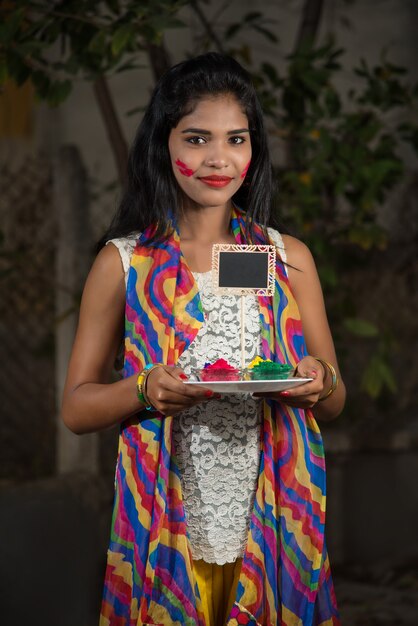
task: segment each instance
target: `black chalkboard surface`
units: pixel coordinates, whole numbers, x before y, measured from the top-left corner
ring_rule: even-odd
[[[249,289],[268,289],[268,282],[269,252],[219,252],[219,287],[223,288],[226,287]]]
[[[249,245],[227,244],[215,244],[213,248],[212,261],[213,285],[216,292],[226,294],[247,294],[272,295],[274,291],[275,269],[275,262],[276,256],[275,247],[271,245]]]

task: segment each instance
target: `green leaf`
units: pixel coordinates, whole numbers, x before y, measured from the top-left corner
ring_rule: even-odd
[[[251,47],[245,44],[238,49],[236,51],[237,56],[239,56],[246,65],[251,65],[252,61],[251,52]]]
[[[49,86],[47,96],[47,100],[50,106],[56,106],[60,104],[66,100],[72,89],[72,83],[69,79],[65,81],[58,81],[52,82]]]
[[[367,172],[371,182],[376,186],[382,185],[389,176],[396,175],[402,172],[402,166],[401,162],[397,159],[382,159],[370,165]]]
[[[393,393],[395,393],[397,389],[397,383],[393,372],[390,368],[387,362],[382,359],[379,365],[379,369],[382,380],[385,384],[388,389]]]
[[[24,15],[24,8],[21,7],[12,11],[8,14],[4,20],[0,25],[0,41],[4,44],[8,44],[12,42],[22,23]]]
[[[328,88],[325,93],[325,101],[326,107],[331,117],[336,117],[339,113],[341,109],[341,103],[340,98],[338,94],[334,89]]]
[[[230,39],[240,31],[243,25],[242,23],[233,23],[235,24],[231,24],[226,30],[224,36],[226,40]]]
[[[370,75],[370,71],[368,66],[364,58],[363,57],[360,61],[360,67],[354,69],[354,73],[362,77],[367,77]]]
[[[129,45],[131,41],[135,34],[135,30],[133,24],[122,24],[115,32],[112,38],[112,54],[117,57],[122,51],[125,48]]]
[[[258,19],[263,17],[263,15],[262,13],[258,11],[253,11],[255,12],[250,12],[245,15],[243,19],[244,22],[249,23],[247,22],[252,22]]]
[[[370,223],[361,222],[361,212],[360,215],[360,220],[358,219],[359,224],[354,223],[349,229],[347,235],[348,241],[358,246],[364,250],[369,250],[376,246],[380,249],[384,249],[386,245],[386,238],[385,231],[375,223]],[[349,192],[346,194],[352,203],[356,201],[362,203],[363,212],[367,214],[371,212],[372,206],[367,206],[367,202],[371,202],[367,198],[364,192],[361,194],[356,194],[355,198],[350,198]]]
[[[23,85],[30,76],[32,71],[29,68],[18,55],[13,52],[11,52],[7,55],[6,59],[8,71],[9,76],[15,81],[18,86]]]
[[[406,68],[389,62],[386,62],[384,67],[392,73],[394,74],[401,75],[405,75],[407,72]]]
[[[277,71],[275,67],[269,63],[266,62],[261,65],[261,68],[263,72],[268,78],[273,86],[278,86],[282,83],[278,75]]]
[[[379,354],[374,354],[370,360],[364,372],[361,385],[362,389],[366,391],[371,398],[376,399],[381,393],[385,386],[393,393],[395,393],[397,389],[397,384],[393,373],[384,357]]]
[[[380,394],[383,386],[383,382],[380,373],[376,357],[373,357],[369,362],[365,370],[364,371],[361,383],[361,387],[372,399],[376,399]]]
[[[273,32],[266,28],[257,24],[252,24],[252,28],[261,34],[267,39],[273,43],[277,43],[278,42],[278,38],[277,37]]]
[[[98,30],[90,41],[88,46],[88,50],[92,53],[99,56],[104,55],[106,48],[106,32],[103,30]]]
[[[345,318],[343,322],[344,327],[350,332],[355,335],[361,337],[367,338],[376,337],[379,335],[379,330],[374,324],[367,320],[359,318]]]
[[[405,142],[410,143],[414,149],[418,154],[418,126],[410,123],[403,123],[398,126],[398,131],[400,135]]]
[[[32,82],[34,86],[37,96],[41,99],[45,101],[48,97],[50,85],[50,80],[47,74],[38,70],[32,73]]]

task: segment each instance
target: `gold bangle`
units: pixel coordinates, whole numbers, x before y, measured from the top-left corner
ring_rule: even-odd
[[[331,376],[331,384],[330,388],[327,393],[323,397],[319,397],[317,401],[322,401],[328,398],[336,389],[338,385],[338,379],[336,371],[332,364],[320,358],[314,357],[324,368],[324,370],[328,369]]]
[[[138,398],[142,404],[144,404],[145,409],[150,410],[154,408],[150,402],[146,393],[146,385],[147,379],[151,371],[162,364],[158,363],[155,363],[153,364],[149,364],[145,366],[138,376],[136,385],[137,393]]]

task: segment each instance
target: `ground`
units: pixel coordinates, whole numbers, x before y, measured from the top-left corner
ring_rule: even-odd
[[[337,597],[341,615],[342,626],[418,626],[418,562],[413,562],[397,568],[351,568],[337,569],[334,573],[334,578]]]

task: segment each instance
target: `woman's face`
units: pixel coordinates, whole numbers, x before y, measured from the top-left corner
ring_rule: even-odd
[[[227,206],[231,198],[242,184],[250,164],[252,151],[247,117],[234,96],[228,94],[214,97],[205,97],[199,101],[192,113],[183,117],[171,132],[169,138],[169,150],[173,172],[185,199],[185,208],[195,206]]]

